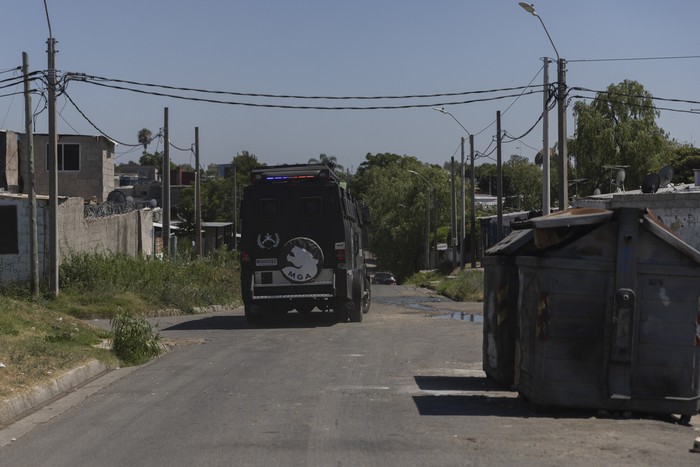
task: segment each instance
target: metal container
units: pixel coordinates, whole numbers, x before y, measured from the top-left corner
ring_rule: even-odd
[[[613,410],[679,414],[687,422],[700,408],[700,253],[675,236],[648,211],[626,208],[581,216],[572,223],[567,223],[563,216],[533,220],[535,243],[544,250],[541,257],[518,257],[519,285],[518,308],[519,314],[518,373],[515,383],[519,392],[535,404]]]
[[[484,269],[483,344],[483,368],[488,377],[502,385],[511,387],[514,379],[514,368],[517,334],[518,271],[516,263],[516,255],[534,252],[534,236],[531,229],[515,231],[487,251],[481,263]]]

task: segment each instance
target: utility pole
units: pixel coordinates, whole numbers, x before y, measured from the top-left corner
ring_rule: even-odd
[[[29,200],[30,220],[29,226],[30,240],[30,287],[32,295],[36,298],[39,294],[38,240],[37,229],[37,206],[36,201],[35,178],[32,109],[31,97],[29,85],[28,70],[29,65],[28,60],[28,54],[24,51],[22,55],[23,61],[24,92],[25,114],[25,138],[24,151],[27,157],[27,191]]]
[[[456,200],[455,167],[454,154],[451,158],[451,218],[450,241],[450,246],[452,253],[452,269],[456,269],[456,255],[457,251],[456,232],[457,223],[456,218]]]
[[[195,227],[196,231],[195,240],[195,251],[198,258],[202,257],[201,213],[200,170],[199,134],[199,128],[195,126]]]
[[[503,190],[502,177],[502,158],[501,135],[501,112],[497,110],[497,241],[502,240],[503,228],[503,205],[502,194]]]
[[[238,218],[237,188],[237,173],[235,161],[235,157],[234,155],[232,167],[233,177],[233,220],[234,230],[233,235],[234,249],[237,249],[237,234],[239,221]]]
[[[58,234],[58,177],[57,150],[58,152],[56,121],[56,97],[55,40],[50,34],[47,44],[48,62],[48,116],[49,138],[48,150],[49,164],[49,210],[50,214],[49,229],[49,252],[50,260],[49,283],[51,293],[55,298],[59,292]]]
[[[543,172],[542,177],[542,214],[547,216],[550,212],[550,167],[549,134],[549,112],[548,108],[549,100],[549,58],[544,57],[543,74],[543,131],[542,168]]]
[[[437,234],[439,219],[439,202],[438,198],[437,189],[433,187],[434,207],[435,217],[434,221],[433,240],[433,248],[434,250],[433,255],[433,259],[432,268],[437,268],[438,262],[438,238]]]
[[[470,158],[471,180],[471,206],[470,204],[471,212],[470,219],[471,223],[470,242],[471,268],[476,269],[476,227],[475,204],[475,162],[474,139],[474,135],[470,134],[469,136],[470,146]]]
[[[464,137],[461,137],[461,153],[460,176],[461,181],[460,212],[460,224],[459,228],[460,234],[460,268],[464,268],[465,256],[465,246],[464,244],[466,239],[465,228],[466,219],[465,210],[465,172],[464,149]]]
[[[559,58],[558,63],[558,89],[557,93],[558,111],[558,124],[559,172],[558,176],[559,184],[559,210],[563,210],[568,208],[568,164],[566,110],[565,104],[566,92],[566,62],[564,58]]]
[[[170,246],[170,164],[169,149],[168,108],[164,107],[164,148],[162,168],[162,181],[163,189],[162,194],[163,202],[162,225],[162,231],[163,255],[171,255]]]

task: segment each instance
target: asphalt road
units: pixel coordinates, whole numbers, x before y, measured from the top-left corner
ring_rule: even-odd
[[[176,344],[170,352],[153,362],[129,371],[115,372],[92,384],[88,396],[61,399],[42,409],[50,414],[45,421],[28,426],[30,417],[0,431],[0,437],[19,433],[15,440],[0,449],[0,466],[276,466],[618,465],[700,465],[700,454],[688,452],[699,431],[664,418],[599,419],[590,411],[557,410],[537,411],[513,392],[493,387],[481,371],[481,341],[480,304],[457,304],[411,287],[373,286],[373,306],[363,322],[337,324],[323,316],[303,317],[292,313],[275,324],[252,328],[246,324],[241,309],[194,316],[154,319],[162,336]]]

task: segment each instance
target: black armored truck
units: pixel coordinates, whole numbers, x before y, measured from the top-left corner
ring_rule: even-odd
[[[241,266],[241,286],[246,318],[249,323],[260,323],[271,317],[293,310],[305,315],[315,309],[334,313],[338,321],[359,322],[369,310],[371,294],[370,283],[365,264],[365,255],[369,210],[343,188],[336,173],[325,164],[305,164],[262,167],[252,171],[250,184],[245,187],[240,211],[241,235],[239,246]]]

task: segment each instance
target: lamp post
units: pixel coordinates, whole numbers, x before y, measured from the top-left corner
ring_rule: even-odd
[[[561,58],[551,37],[543,21],[536,11],[533,4],[519,1],[519,5],[527,12],[538,18],[553,48],[557,58],[557,79],[558,83],[557,90],[558,124],[558,150],[559,154],[558,165],[559,172],[558,177],[559,186],[558,197],[559,210],[568,208],[568,161],[566,132],[566,110],[565,105],[566,83],[566,78],[565,59]],[[543,173],[544,171],[544,161],[549,159],[549,153],[548,142],[543,141]],[[545,80],[547,79],[548,59],[545,57]],[[547,173],[547,186],[549,183],[549,174]],[[546,205],[547,211],[550,206]],[[545,207],[543,203],[543,214]],[[545,114],[548,112],[545,107]]]
[[[470,241],[471,268],[476,268],[476,245],[475,234],[476,230],[475,209],[475,185],[474,162],[475,155],[474,150],[474,137],[461,123],[454,115],[440,107],[434,107],[433,109],[443,114],[448,115],[466,132],[469,137],[470,144],[471,178],[471,213],[470,220],[471,224]],[[464,260],[465,250],[464,246],[465,234],[465,172],[464,149],[464,139],[462,136],[461,141],[461,164],[460,168],[461,188],[460,210],[461,216],[461,220],[459,229],[460,233],[460,268],[464,268]]]
[[[425,269],[430,269],[431,265],[430,256],[430,243],[429,239],[430,233],[430,198],[431,200],[430,192],[435,193],[436,211],[435,218],[435,229],[434,236],[437,241],[437,197],[433,185],[420,173],[410,169],[407,169],[409,173],[419,176],[428,186],[426,205],[426,227],[425,250]],[[435,245],[435,256],[437,252],[437,245]]]

